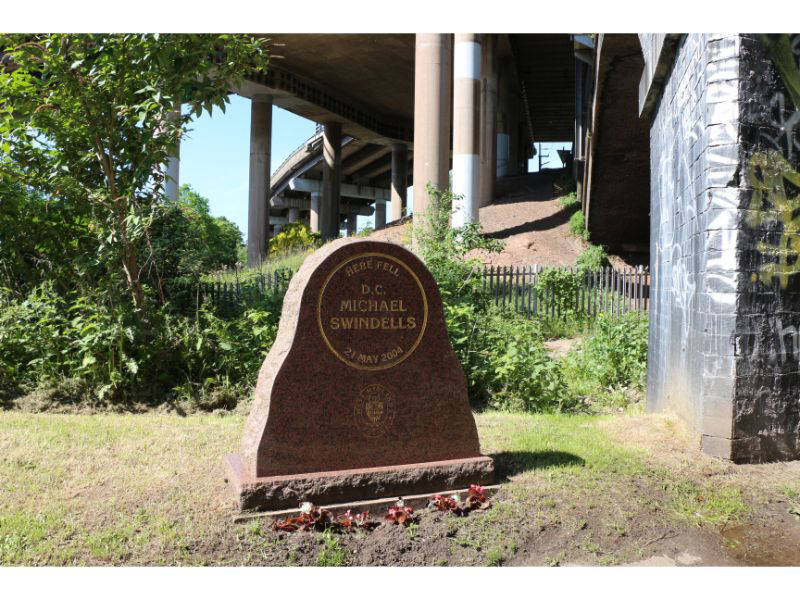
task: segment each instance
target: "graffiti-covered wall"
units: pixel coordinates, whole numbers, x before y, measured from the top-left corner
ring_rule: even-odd
[[[651,267],[653,274],[649,360],[648,407],[652,410],[671,409],[683,416],[696,431],[705,452],[742,462],[800,459],[800,183],[800,34],[752,35],[693,34],[673,37],[668,57],[661,48],[663,37],[641,35],[646,65],[639,101],[651,120]],[[657,93],[646,77],[661,78]]]
[[[735,460],[756,461],[800,458],[800,275],[800,90],[800,34],[763,35],[746,34],[741,37],[740,75],[741,180],[740,229],[737,254],[741,271],[736,332],[736,370],[734,410]]]
[[[737,35],[693,34],[680,38],[659,99],[651,116],[651,269],[653,276],[648,374],[648,409],[677,411],[700,436],[703,450],[718,456],[730,456],[734,377],[733,334],[736,324],[736,293],[739,277],[736,263],[738,187],[738,104],[740,39]],[[646,56],[658,55],[658,51],[648,52],[646,44],[657,41],[652,37],[641,36]]]

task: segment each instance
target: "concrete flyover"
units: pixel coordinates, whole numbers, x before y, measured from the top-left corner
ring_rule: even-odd
[[[453,61],[454,34],[259,34],[271,40],[272,48],[268,72],[251,76],[233,92],[252,100],[248,249],[248,261],[254,265],[265,258],[268,239],[286,223],[301,220],[327,238],[339,237],[342,229],[352,234],[356,215],[375,215],[376,227],[406,214],[406,187],[414,185],[414,219],[423,217],[427,201],[426,183],[447,188],[452,167],[454,181],[470,181],[465,198],[464,221],[476,220],[479,207],[494,201],[496,177],[510,177],[526,172],[527,159],[532,156],[533,142],[571,141],[574,134],[574,36],[567,34],[470,34],[470,70],[468,118],[453,120],[454,77],[460,81],[460,60]],[[271,152],[272,104],[318,123],[317,132],[294,152],[273,174],[267,172]],[[177,175],[177,160],[170,161],[170,170]],[[453,160],[462,155],[461,146],[469,151],[466,159]],[[387,214],[386,199],[392,199],[392,214]],[[303,184],[303,180],[319,180],[320,186]]]

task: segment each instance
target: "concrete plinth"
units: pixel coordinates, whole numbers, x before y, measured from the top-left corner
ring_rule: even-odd
[[[253,266],[257,265],[266,258],[268,250],[269,224],[270,167],[272,116],[272,97],[268,95],[255,95],[252,99],[251,108],[249,184],[248,207],[248,233],[247,237],[248,265]]]
[[[480,128],[481,107],[480,103],[481,45],[481,36],[477,34],[456,34],[455,38],[453,68],[454,85],[453,132],[453,163],[452,186],[454,197],[452,225],[458,227],[478,220]]]
[[[414,168],[413,172],[414,192],[414,225],[418,226],[423,224],[429,201],[426,187],[429,183],[440,189],[447,189],[449,184],[449,157],[451,114],[452,71],[451,66],[452,34],[426,34],[416,34],[415,49],[414,141]]]
[[[324,124],[323,143],[323,169],[321,215],[321,232],[324,239],[333,239],[339,237],[339,216],[341,173],[341,123],[332,122]]]
[[[394,144],[392,147],[392,164],[391,205],[391,218],[393,222],[403,217],[407,201],[408,173],[408,147],[404,144]],[[384,225],[385,223],[385,206],[384,208]],[[376,227],[377,225],[377,214],[376,216]]]
[[[240,455],[228,455],[225,462],[227,482],[237,500],[240,510],[276,510],[296,508],[303,502],[311,502],[316,505],[357,502],[391,496],[434,493],[444,490],[467,488],[472,484],[489,485],[494,483],[494,469],[492,459],[486,456],[403,465],[266,477],[249,477],[244,473]]]

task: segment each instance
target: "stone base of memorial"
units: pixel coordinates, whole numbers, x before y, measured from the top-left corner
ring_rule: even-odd
[[[303,501],[321,505],[436,492],[494,483],[493,460],[481,455],[476,426],[468,403],[465,376],[448,340],[440,295],[432,276],[418,258],[400,245],[351,239],[332,242],[307,258],[286,292],[277,338],[260,371],[252,409],[245,428],[240,454],[226,457],[227,478],[241,510],[278,510],[297,507]]]
[[[242,465],[239,455],[229,455],[226,460],[228,481],[238,500],[240,510],[276,510],[296,508],[304,501],[310,501],[317,505],[353,503],[365,500],[409,496],[417,494],[431,494],[467,488],[472,484],[489,485],[493,483],[494,472],[492,459],[484,456],[474,458],[405,465],[398,465],[368,469],[356,469],[248,479],[242,475]]]

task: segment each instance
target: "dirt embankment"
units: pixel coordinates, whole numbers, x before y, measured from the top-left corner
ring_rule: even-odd
[[[561,171],[538,173],[503,179],[500,188],[501,196],[492,204],[480,209],[480,223],[485,234],[505,242],[505,247],[502,252],[494,253],[476,251],[471,254],[488,266],[501,266],[518,267],[535,265],[571,267],[588,244],[569,231],[569,220],[574,211],[563,207],[559,200],[562,195],[556,183]],[[406,245],[410,243],[410,219],[406,218],[399,224],[384,228],[371,234],[370,239],[400,243]],[[620,269],[631,268],[649,262],[649,256],[640,254],[626,255],[610,255],[610,261],[614,267]]]

